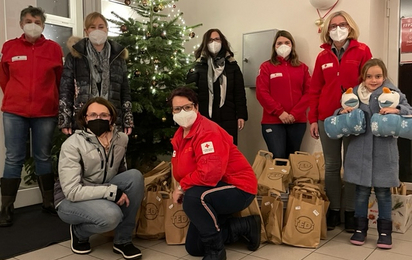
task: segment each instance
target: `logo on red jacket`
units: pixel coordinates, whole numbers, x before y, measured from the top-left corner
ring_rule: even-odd
[[[201,145],[202,153],[205,154],[213,153],[215,152],[214,149],[213,144],[210,140],[209,142],[202,143]]]

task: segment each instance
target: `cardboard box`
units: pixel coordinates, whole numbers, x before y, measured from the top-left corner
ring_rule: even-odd
[[[404,233],[408,230],[412,223],[412,194],[408,195],[404,195],[392,194],[392,212],[393,232]],[[378,205],[375,194],[373,192],[369,199],[368,212],[369,224],[369,228],[377,228],[378,210]],[[405,183],[406,187],[408,191],[412,190],[412,183]]]

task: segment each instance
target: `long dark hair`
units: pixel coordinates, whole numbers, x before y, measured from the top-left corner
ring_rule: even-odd
[[[277,58],[276,46],[276,42],[279,37],[284,37],[290,40],[292,44],[291,51],[289,55],[289,60],[292,66],[298,66],[301,64],[299,60],[298,55],[295,48],[295,42],[293,36],[287,31],[283,30],[279,30],[276,34],[273,42],[271,60],[270,58],[271,63],[275,65],[279,65],[281,63],[280,62]]]
[[[231,56],[234,56],[234,54],[230,49],[230,45],[226,38],[219,29],[209,29],[203,36],[202,42],[198,49],[194,51],[195,58],[198,59],[202,54],[207,58],[211,56],[214,56],[209,51],[207,46],[209,42],[211,35],[213,32],[217,32],[219,35],[223,49],[230,53]]]

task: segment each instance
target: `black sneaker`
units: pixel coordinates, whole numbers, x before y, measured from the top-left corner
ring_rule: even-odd
[[[113,252],[118,254],[122,254],[125,259],[139,259],[142,257],[142,253],[141,252],[138,248],[134,246],[132,242],[128,242],[130,243],[120,244],[114,244],[113,247]]]
[[[89,242],[87,241],[80,241],[76,236],[73,231],[73,228],[71,224],[70,226],[71,244],[71,249],[74,253],[79,254],[87,254],[91,252],[91,247]]]

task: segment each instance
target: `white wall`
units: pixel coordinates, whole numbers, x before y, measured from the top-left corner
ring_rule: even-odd
[[[271,29],[282,29],[287,30],[294,36],[296,43],[296,48],[301,60],[309,66],[311,73],[321,44],[315,22],[319,17],[315,8],[311,6],[309,0],[294,0],[284,1],[262,0],[257,1],[243,0],[181,0],[176,5],[182,12],[187,25],[203,23],[202,27],[195,29],[195,33],[201,37],[209,28],[218,28],[224,33],[231,45],[237,61],[242,65],[242,35],[246,33]],[[369,45],[374,57],[385,58],[384,47],[384,22],[385,0],[341,0],[333,11],[343,10],[349,13],[358,24],[361,34],[359,40]],[[255,89],[246,89],[248,103],[249,117],[245,129],[240,132],[239,139],[239,148],[252,164],[258,149],[268,150],[262,137],[260,124],[262,109],[255,97]],[[321,150],[320,142],[311,138],[308,131],[304,138],[301,149],[303,151],[312,152]],[[325,10],[320,10],[321,15],[326,14]]]

